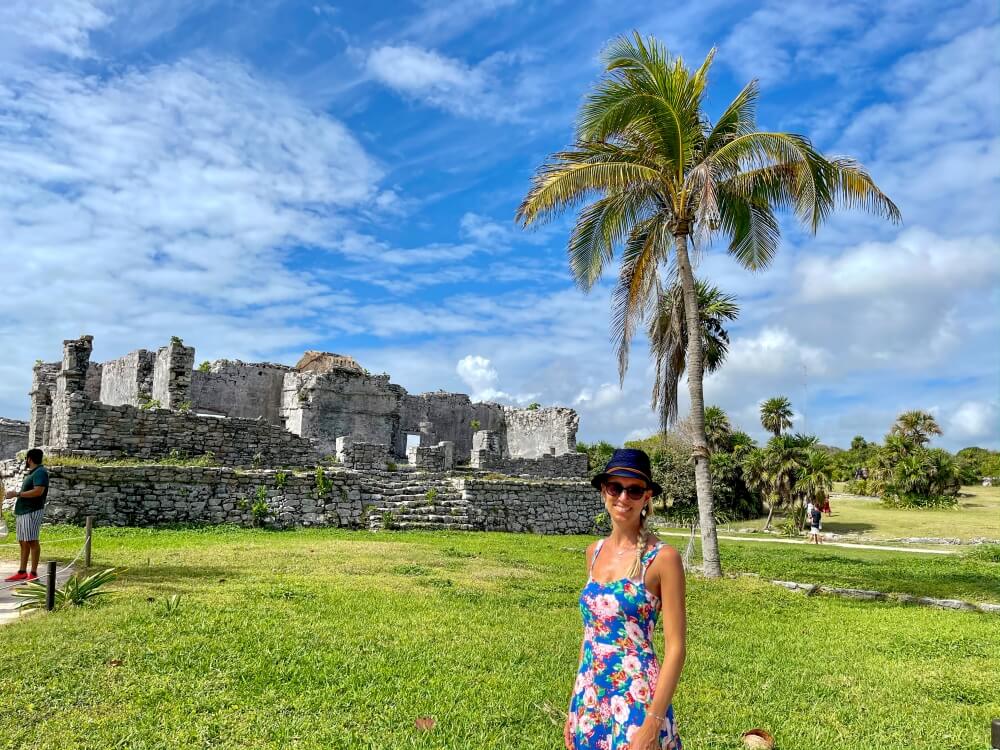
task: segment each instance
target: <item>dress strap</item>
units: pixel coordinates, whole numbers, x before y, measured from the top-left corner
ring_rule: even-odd
[[[644,577],[649,566],[653,561],[660,550],[663,546],[663,542],[658,542],[655,546],[644,554],[642,560],[642,572]]]
[[[603,539],[598,540],[597,545],[595,548],[593,557],[590,562],[589,568],[589,572],[593,573],[592,572],[594,566],[597,558],[602,548],[605,539],[601,538]]]

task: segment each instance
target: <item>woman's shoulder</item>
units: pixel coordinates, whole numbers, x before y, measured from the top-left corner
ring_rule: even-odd
[[[651,534],[647,537],[645,554],[648,555],[655,552],[655,556],[654,561],[661,561],[668,564],[681,560],[680,553],[671,545],[663,541],[653,534]]]

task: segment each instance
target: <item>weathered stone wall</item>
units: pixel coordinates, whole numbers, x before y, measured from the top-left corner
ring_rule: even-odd
[[[336,440],[336,454],[337,458],[345,468],[369,471],[385,471],[388,463],[388,453],[386,445],[360,442],[356,441],[349,437],[341,437]]]
[[[54,362],[48,363],[38,362],[34,365],[33,372],[32,388],[29,394],[31,402],[28,443],[30,447],[37,447],[48,443],[52,417],[52,403],[55,397],[57,375],[61,367],[61,362]]]
[[[156,526],[160,524],[182,522],[227,523],[250,525],[254,523],[253,506],[262,498],[267,505],[266,525],[277,527],[308,526],[359,526],[362,513],[360,476],[353,472],[329,470],[325,473],[326,483],[320,491],[313,472],[239,471],[229,468],[208,468],[161,466],[117,467],[85,467],[49,466],[50,490],[45,515],[46,521],[80,523],[90,514],[98,525]],[[18,478],[12,477],[4,482],[11,486]]]
[[[157,352],[154,368],[153,389],[153,397],[163,408],[172,409],[191,407],[190,393],[195,353],[194,347],[184,346],[180,339],[174,339],[165,347],[161,347]]]
[[[578,453],[564,454],[560,456],[543,456],[534,459],[520,458],[502,458],[491,452],[485,451],[473,451],[471,467],[514,476],[526,476],[544,478],[584,478],[588,476],[588,463],[586,454]]]
[[[101,365],[101,373],[99,394],[96,400],[109,405],[120,405],[124,404],[138,406],[153,398],[153,383],[156,354],[141,348],[117,359],[106,362]]]
[[[507,455],[514,457],[533,458],[553,453],[557,455],[576,452],[576,435],[579,424],[579,416],[574,410],[562,407],[541,408],[533,410],[503,407],[506,429]]]
[[[390,383],[387,375],[369,375],[345,369],[334,369],[323,373],[308,372],[304,373],[290,372],[285,375],[282,397],[282,413],[287,430],[314,440],[322,454],[333,454],[336,449],[336,439],[347,434],[357,441],[392,446],[400,421],[400,403],[406,391],[400,387]]]
[[[251,466],[270,467],[311,465],[318,462],[319,456],[311,442],[263,420],[218,418],[162,409],[141,409],[127,405],[111,406],[91,401],[79,393],[72,393],[55,404],[51,445],[55,449],[108,457],[124,455],[145,458],[163,458],[176,451],[183,455],[196,456],[211,452],[222,465],[238,467]]]
[[[444,441],[434,446],[412,446],[407,452],[407,456],[410,466],[430,471],[447,471],[452,469],[454,465],[454,444],[449,441]]]
[[[6,459],[13,458],[18,452],[28,449],[29,422],[10,419],[0,417],[0,459]]]
[[[285,375],[291,370],[287,366],[268,363],[249,363],[223,359],[212,362],[208,371],[196,370],[192,372],[191,395],[194,410],[209,412],[232,417],[255,419],[261,417],[275,425],[282,425],[281,410],[282,394]]]
[[[393,444],[394,453],[399,456],[406,455],[406,434],[421,433],[421,425],[425,423],[432,425],[433,436],[423,445],[433,445],[443,441],[454,443],[455,455],[464,458],[472,449],[472,436],[477,429],[504,432],[504,418],[503,409],[500,405],[489,403],[473,403],[467,395],[440,391],[415,395],[406,394],[401,403],[400,427]],[[478,427],[473,428],[473,422],[478,422]]]
[[[516,480],[494,481],[469,478],[458,481],[463,497],[469,504],[469,517],[476,526],[487,531],[529,532],[547,534],[584,534],[593,531],[595,517],[604,510],[598,493],[585,481],[520,481]]]

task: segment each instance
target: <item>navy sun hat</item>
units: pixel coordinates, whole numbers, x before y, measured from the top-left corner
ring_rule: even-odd
[[[649,456],[641,449],[616,449],[603,472],[593,477],[591,481],[592,486],[600,491],[602,485],[610,476],[642,478],[653,492],[653,497],[662,494],[662,487],[653,480]]]

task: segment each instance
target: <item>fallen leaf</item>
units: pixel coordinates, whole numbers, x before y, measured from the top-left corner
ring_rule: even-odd
[[[123,665],[123,659],[112,659],[108,661],[108,666],[114,667],[118,667]]]
[[[433,729],[436,723],[435,719],[431,717],[421,717],[415,720],[415,728],[422,731],[429,731]]]

